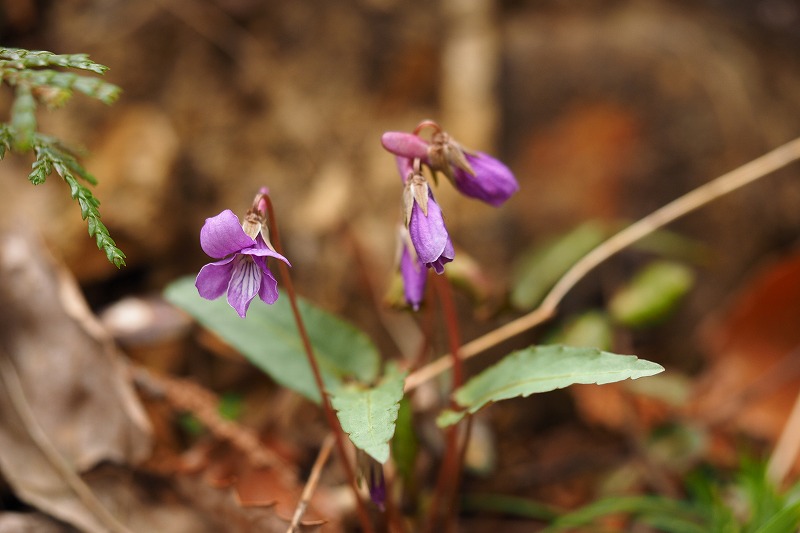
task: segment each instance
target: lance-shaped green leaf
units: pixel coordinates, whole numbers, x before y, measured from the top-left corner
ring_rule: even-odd
[[[401,399],[403,398],[403,386],[406,373],[400,371],[393,365],[388,365],[386,374],[379,385],[371,388],[364,388],[351,383],[333,391],[331,401],[344,431],[348,434],[353,444],[379,462],[384,463],[389,459],[389,442],[393,437]]]
[[[280,384],[293,390],[318,403],[319,396],[292,313],[288,298],[284,293],[273,306],[256,301],[249,309],[246,318],[240,318],[223,297],[212,301],[201,298],[194,285],[194,277],[186,277],[174,282],[165,289],[164,295],[170,302],[186,311],[201,324],[214,333]],[[337,389],[344,378],[353,378],[366,382],[372,382],[378,374],[379,354],[367,336],[350,324],[300,299],[299,306],[327,387],[331,390]]]
[[[570,347],[557,345],[531,347],[512,353],[496,364],[471,379],[456,391],[454,397],[457,403],[469,413],[474,413],[488,403],[537,393],[546,392],[576,384],[602,384],[654,375],[665,370],[661,365],[629,355],[620,355],[589,348]],[[437,421],[441,425],[448,425],[457,422],[461,417],[449,410]]]
[[[572,317],[559,329],[547,337],[547,343],[561,344],[580,347],[592,347],[604,350],[611,348],[613,341],[613,329],[609,316],[600,311],[592,310],[579,315]]]
[[[593,248],[602,242],[608,232],[605,227],[595,222],[588,222],[570,232],[536,248],[522,258],[516,266],[512,291],[510,297],[515,308],[522,310],[528,310],[538,305],[547,292],[570,267]]]

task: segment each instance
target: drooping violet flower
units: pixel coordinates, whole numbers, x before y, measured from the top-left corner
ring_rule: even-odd
[[[406,183],[404,194],[404,207],[406,224],[412,244],[418,260],[426,267],[434,269],[438,275],[443,273],[445,264],[452,261],[455,257],[453,246],[446,228],[441,210],[423,176],[417,172],[413,172]]]
[[[475,154],[465,153],[465,158],[475,174],[471,174],[468,170],[453,166],[453,183],[458,190],[466,196],[480,200],[498,208],[520,188],[510,169],[498,160],[482,152],[476,152]]]
[[[385,132],[380,140],[385,149],[398,156],[413,159],[418,159],[434,171],[443,173],[462,194],[485,202],[496,207],[504,203],[520,188],[509,168],[498,160],[482,152],[472,152],[465,149],[447,134],[438,129],[438,125],[430,123],[436,130],[430,143],[413,134],[400,132]]]
[[[237,216],[230,210],[225,210],[218,215],[207,219],[201,230],[200,237],[201,246],[205,253],[211,257],[220,260],[205,265],[197,276],[195,285],[201,297],[212,300],[227,292],[227,301],[241,317],[245,316],[251,302],[256,294],[267,304],[273,304],[278,298],[277,282],[266,264],[267,257],[273,257],[289,264],[287,259],[273,250],[264,239],[262,227],[248,218],[246,225],[253,236],[246,233]]]
[[[383,469],[383,465],[359,449],[356,449],[356,460],[361,479],[366,479],[371,500],[382,510],[384,509],[387,491]]]
[[[406,301],[412,308],[415,311],[419,310],[425,291],[427,276],[427,267],[421,263],[412,243],[407,229],[403,227],[400,233],[400,239],[402,248],[400,260],[400,271],[403,284],[404,296]]]

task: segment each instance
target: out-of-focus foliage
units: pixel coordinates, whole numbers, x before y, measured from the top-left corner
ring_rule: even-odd
[[[766,464],[744,459],[737,475],[737,479],[731,483],[720,482],[709,471],[697,471],[687,479],[686,488],[689,495],[685,501],[661,496],[622,496],[605,498],[557,518],[546,531],[550,533],[561,531],[582,531],[581,527],[587,527],[611,516],[627,516],[664,533],[700,533],[714,531],[737,533],[783,533],[796,530],[800,522],[800,484],[795,485],[785,492],[780,492],[766,477]]]
[[[693,285],[694,277],[693,271],[683,264],[671,261],[658,261],[648,265],[635,275],[628,284],[615,293],[608,305],[611,314],[615,320],[622,324],[632,327],[638,327],[654,324],[666,318],[675,308]]]

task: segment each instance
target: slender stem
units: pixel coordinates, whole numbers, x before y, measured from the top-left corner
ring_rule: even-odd
[[[300,501],[299,501],[287,533],[294,533],[297,531],[303,516],[310,502],[310,500],[318,484],[321,473],[324,466],[327,461],[335,442],[335,438],[333,434],[329,434],[323,442],[322,446],[313,466],[307,482],[303,490]]]
[[[417,125],[413,131],[413,135],[418,135],[423,129],[428,128],[432,128],[436,132],[440,132],[441,128],[437,122],[427,119],[422,121]]]
[[[776,171],[800,159],[800,138],[797,138],[681,196],[624,229],[599,245],[577,262],[562,276],[545,297],[539,307],[525,315],[464,345],[459,353],[464,361],[553,317],[559,305],[568,292],[593,269],[618,252],[671,222],[723,196]],[[405,385],[406,392],[449,369],[453,365],[451,356],[445,355],[408,376]]]
[[[396,470],[387,476],[387,472],[384,472],[387,489],[387,496],[384,503],[386,508],[387,521],[388,523],[387,529],[393,533],[406,533],[407,529],[403,520],[398,504],[392,496],[396,480]]]
[[[458,463],[458,468],[456,472],[456,478],[454,482],[454,488],[460,487],[461,478],[463,475],[465,462],[474,421],[473,415],[467,414],[464,426],[463,438],[459,452]],[[448,531],[457,531],[457,519],[459,507],[459,498],[456,490],[452,491],[448,507],[450,511],[450,519],[448,523]]]
[[[330,402],[316,357],[297,303],[297,299],[288,266],[283,261],[278,261],[284,286],[289,299],[294,317],[320,397],[328,424],[335,437],[337,449],[344,469],[356,499],[356,506],[363,531],[367,533],[372,533],[373,529],[366,509],[360,495],[355,474],[347,454],[342,429]],[[270,196],[266,194],[262,197],[266,203],[269,220],[271,242],[277,252],[283,256],[283,249],[280,238],[280,234]]]
[[[453,370],[452,390],[454,391],[463,384],[463,367],[462,360],[460,356],[461,344],[458,323],[458,318],[453,299],[453,294],[452,289],[448,280],[445,276],[437,275],[434,280],[446,325]]]
[[[461,461],[463,457],[460,452],[458,440],[458,425],[453,425],[446,430],[446,448],[444,454],[444,460],[441,466],[431,506],[429,522],[429,531],[435,531],[439,517],[444,516],[446,520],[455,519],[455,510],[440,509],[442,501],[446,504],[451,502],[451,496],[455,494],[460,477]],[[453,374],[451,389],[454,393],[463,383],[463,367],[460,355],[460,336],[456,311],[451,288],[449,282],[445,276],[434,276],[434,283],[445,321],[452,362]]]
[[[788,419],[775,446],[774,450],[769,460],[767,468],[767,476],[770,481],[777,486],[780,486],[789,471],[796,462],[797,457],[800,452],[800,391],[798,393]]]

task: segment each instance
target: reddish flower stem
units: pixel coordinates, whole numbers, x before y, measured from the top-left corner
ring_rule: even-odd
[[[455,307],[452,290],[448,279],[443,275],[433,276],[435,285],[445,321],[452,363],[452,390],[454,391],[463,384],[463,363],[459,355],[461,344],[458,323],[458,318]]]
[[[337,450],[356,500],[358,514],[362,529],[366,533],[373,533],[373,529],[365,506],[359,492],[356,477],[346,451],[342,429],[330,402],[314,352],[312,345],[298,307],[297,300],[288,266],[284,262],[278,261],[284,287],[290,302],[295,321],[311,368],[328,424],[335,437]],[[277,223],[271,199],[268,194],[263,194],[262,198],[266,205],[266,210],[269,222],[271,241],[277,253],[284,255]]]
[[[446,447],[443,461],[441,465],[433,498],[429,517],[428,530],[432,532],[437,530],[436,526],[440,516],[444,515],[448,522],[447,530],[454,530],[457,513],[455,509],[448,511],[440,509],[440,502],[454,504],[464,456],[458,445],[458,423],[446,429]],[[452,391],[454,392],[463,384],[463,367],[459,354],[461,344],[458,323],[458,319],[453,298],[452,288],[446,276],[433,276],[437,294],[445,321],[450,351],[452,358]],[[451,397],[451,407],[457,407],[455,400]]]
[[[420,132],[424,129],[428,127],[432,129],[436,132],[441,132],[441,128],[437,122],[427,119],[422,121],[417,125],[413,131],[413,134],[418,136]]]

